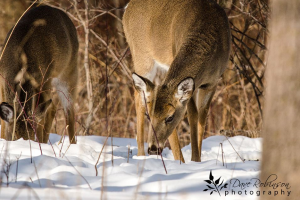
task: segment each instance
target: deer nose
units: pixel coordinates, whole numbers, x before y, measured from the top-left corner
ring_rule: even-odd
[[[148,154],[151,155],[161,155],[161,154],[163,150],[163,148],[159,147],[158,149],[156,145],[150,145],[152,146],[148,148]]]

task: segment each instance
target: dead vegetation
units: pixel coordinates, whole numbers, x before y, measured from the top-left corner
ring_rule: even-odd
[[[107,1],[101,0],[46,0],[47,4],[63,10],[69,15],[76,27],[80,43],[79,56],[80,77],[77,90],[78,94],[75,101],[76,121],[76,135],[112,135],[116,137],[126,137],[135,138],[136,119],[133,95],[133,87],[131,77],[133,70],[130,53],[123,33],[121,21],[125,6],[130,0],[111,0]],[[229,17],[232,33],[232,50],[228,67],[219,83],[217,91],[212,101],[206,127],[205,137],[218,134],[224,134],[228,136],[243,135],[250,137],[259,137],[262,124],[262,117],[264,82],[264,74],[266,65],[267,41],[268,32],[267,27],[270,13],[268,0],[216,0],[225,10]],[[1,9],[0,14],[0,43],[3,44],[6,34],[30,4],[27,0],[1,0],[0,5]],[[63,134],[65,127],[63,108],[59,105],[51,132]],[[187,145],[189,141],[189,126],[186,118],[178,128],[181,146]]]

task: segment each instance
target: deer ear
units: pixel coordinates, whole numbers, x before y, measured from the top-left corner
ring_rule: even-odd
[[[2,102],[0,105],[0,116],[4,121],[8,122],[12,119],[13,119],[14,114],[14,110],[12,106],[11,106],[7,103],[6,102]]]
[[[144,94],[145,96],[147,101],[150,99],[148,99],[155,86],[151,81],[146,78],[143,77],[138,75],[135,73],[133,73],[132,76],[134,84],[135,89],[139,92],[142,99],[141,98],[143,105],[144,103]]]
[[[139,92],[145,92],[146,94],[147,88],[147,83],[145,79],[144,81],[144,78],[134,73],[133,72],[132,76],[134,84],[135,89]]]
[[[191,78],[186,78],[178,84],[177,91],[175,94],[175,97],[182,103],[191,98],[194,91],[194,80]]]

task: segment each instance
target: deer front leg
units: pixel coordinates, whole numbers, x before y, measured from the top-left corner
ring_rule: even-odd
[[[192,155],[191,160],[193,161],[200,162],[200,157],[198,149],[197,141],[198,127],[198,112],[193,98],[191,98],[188,103],[187,107],[188,115],[188,119],[190,127],[191,143]]]
[[[216,89],[216,87],[215,87],[210,90],[199,90],[198,103],[199,103],[198,110],[198,146],[200,157],[200,162],[201,160],[202,142],[205,130],[205,126],[208,112],[210,104]]]
[[[41,103],[35,108],[34,115],[36,118],[36,134],[37,138],[40,143],[46,143],[48,142],[49,134],[51,127],[55,112],[55,106],[51,99]],[[50,116],[53,115],[52,117]]]
[[[53,120],[55,116],[56,111],[56,107],[53,102],[52,102],[48,109],[47,109],[44,120],[45,121],[44,125],[43,134],[42,143],[47,143],[49,139],[49,136],[52,125]]]
[[[137,136],[138,154],[136,155],[141,156],[145,156],[144,143],[144,124],[145,108],[142,103],[141,100],[140,94],[136,91],[134,92],[135,100],[136,111],[137,119]]]
[[[5,128],[6,130],[6,123],[8,123],[3,120],[1,120],[1,137],[0,138],[8,140],[7,136],[6,138],[6,133]],[[11,138],[10,139],[11,141]]]
[[[174,130],[171,135],[170,135],[168,139],[169,139],[170,144],[175,161],[176,160],[181,160],[181,162],[185,163],[185,161],[182,154],[179,141],[178,138],[177,132],[175,128]]]
[[[5,122],[2,118],[1,120],[1,131],[0,138],[3,139],[7,139],[5,140],[10,141],[12,138],[12,136],[10,136],[10,139],[8,135],[6,135],[7,123],[8,122]],[[0,82],[1,86],[0,84],[0,94],[1,100],[2,102],[6,102],[5,94],[4,92],[5,90],[3,86],[2,85],[6,83]]]
[[[66,120],[68,127],[68,132],[70,144],[76,144],[75,133],[75,115],[73,105],[70,105],[66,110],[65,116],[66,114]]]

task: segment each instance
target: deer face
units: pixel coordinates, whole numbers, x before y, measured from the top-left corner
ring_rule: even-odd
[[[140,94],[142,105],[147,105],[146,113],[144,114],[149,114],[154,131],[152,131],[152,136],[148,137],[148,152],[150,155],[155,154],[161,154],[165,143],[168,138],[172,133],[184,116],[186,109],[188,100],[191,98],[194,90],[194,82],[192,78],[187,78],[181,81],[177,86],[173,87],[166,84],[156,86],[149,80],[133,73],[133,77],[135,88]]]

